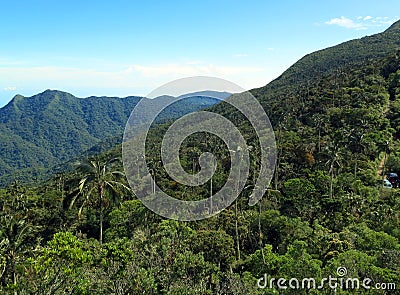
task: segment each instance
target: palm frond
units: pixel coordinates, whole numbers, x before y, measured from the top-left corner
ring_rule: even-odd
[[[131,190],[131,188],[120,182],[116,181],[108,181],[108,182],[121,187],[126,190],[130,192]]]
[[[86,205],[86,200],[85,200],[80,207],[78,211],[78,220],[82,219],[81,218],[82,213],[83,209]]]
[[[79,188],[79,189],[80,194],[83,190],[86,183],[88,179],[88,177],[85,177],[80,180],[78,188]]]
[[[111,195],[112,199],[112,203],[117,204],[119,205],[121,202],[120,194],[116,188],[113,184],[109,182],[105,182],[106,186],[110,189],[108,189],[108,193]]]
[[[79,192],[75,194],[72,198],[70,203],[68,207],[70,210],[74,205],[74,204],[80,195],[80,192]]]
[[[119,157],[115,157],[111,159],[106,162],[106,166],[108,166],[116,162],[119,162],[120,164],[121,160]]]
[[[93,161],[88,159],[84,159],[84,160],[79,161],[74,164],[77,166],[76,170],[82,173],[93,173],[93,172],[96,168],[96,162]]]
[[[125,177],[125,173],[121,171],[114,171],[110,172],[111,174],[117,176],[121,177]]]

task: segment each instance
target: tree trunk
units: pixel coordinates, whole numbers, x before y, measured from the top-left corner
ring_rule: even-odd
[[[318,133],[318,152],[321,152],[321,129],[319,126]]]
[[[333,196],[333,168],[331,165],[330,178],[330,182],[329,193],[329,197],[332,198]]]
[[[15,288],[17,284],[17,282],[15,267],[15,262],[13,265],[13,282]],[[17,295],[18,294],[16,289],[14,292],[14,295]]]
[[[277,152],[277,156],[275,168],[274,175],[274,186],[275,190],[278,190],[278,177],[279,171],[280,159],[283,149],[281,141],[281,131],[279,128],[277,136],[277,147],[278,151]]]
[[[13,249],[10,254],[11,258],[11,277],[12,283],[16,288],[17,280],[16,276],[15,259],[15,253]],[[14,295],[17,295],[17,291],[15,289],[14,291]]]
[[[275,169],[274,180],[274,189],[277,190],[278,190],[278,180],[280,179],[278,179],[280,160],[281,155],[282,151],[282,149],[281,147],[279,151],[278,151],[276,163]]]
[[[235,201],[235,229],[236,239],[237,257],[239,261],[241,259],[240,254],[240,243],[239,239],[238,224],[238,213],[237,202],[237,198]]]
[[[103,236],[103,186],[101,183],[99,186],[99,193],[100,211],[100,228],[99,241],[102,246]]]
[[[358,155],[356,153],[355,161],[354,174],[355,180],[357,177],[358,163]]]
[[[210,183],[210,208],[209,212],[212,213],[213,211],[213,207],[212,209],[213,205],[212,201],[213,187],[213,181],[211,176]]]
[[[261,221],[261,214],[262,210],[261,205],[261,199],[258,204],[259,206],[258,222],[259,236],[259,245],[261,252],[263,260],[263,264],[265,265],[266,264],[265,259],[263,248],[262,238]]]

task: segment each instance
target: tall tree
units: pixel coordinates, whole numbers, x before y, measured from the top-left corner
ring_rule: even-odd
[[[97,158],[93,158],[82,161],[78,163],[77,170],[79,172],[79,186],[74,191],[70,204],[70,208],[73,207],[77,199],[83,197],[84,199],[77,214],[80,216],[84,207],[97,204],[99,208],[100,229],[99,238],[99,242],[102,243],[103,239],[103,228],[104,208],[107,208],[110,204],[121,204],[122,189],[130,192],[130,188],[123,184],[122,180],[125,175],[123,172],[111,169],[115,168],[115,163],[119,161],[117,157],[104,162]]]
[[[340,144],[335,143],[329,147],[328,148],[328,154],[329,160],[325,163],[328,165],[329,169],[330,180],[329,191],[329,197],[332,198],[333,196],[333,181],[335,174],[335,165],[338,169],[341,165],[341,162],[343,158],[342,151],[339,145]]]
[[[1,200],[0,205],[1,209],[0,214],[0,257],[3,260],[1,264],[3,264],[0,271],[0,284],[16,287],[17,285],[17,263],[22,260],[21,257],[29,246],[29,237],[33,229],[33,226],[27,222],[28,210],[27,204],[28,200],[26,195],[22,193],[16,193],[15,187],[12,187],[10,196],[8,200]],[[15,295],[18,291],[13,291]]]
[[[358,160],[359,156],[365,149],[366,148],[364,135],[366,134],[361,130],[352,129],[350,132],[349,137],[349,147],[352,152],[353,152],[354,156],[354,176],[356,179],[357,175],[358,165]]]

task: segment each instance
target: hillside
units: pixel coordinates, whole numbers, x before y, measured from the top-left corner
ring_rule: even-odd
[[[398,121],[400,52],[400,22],[396,22],[392,26],[382,33],[350,41],[306,55],[283,73],[280,77],[263,87],[251,90],[252,94],[260,101],[268,115],[275,130],[278,147],[278,163],[273,187],[280,188],[285,180],[295,177],[310,177],[316,171],[325,171],[336,174],[349,173],[371,185],[375,185],[377,167],[384,157],[384,151],[396,150],[400,133]],[[234,119],[238,114],[229,106],[220,103],[211,109]],[[389,160],[386,169],[400,168],[399,162],[393,154]],[[329,169],[330,160],[335,168]],[[254,143],[256,139],[252,138],[250,142]],[[242,121],[243,126],[247,126],[246,122]]]
[[[316,218],[334,231],[351,222],[347,213],[326,208],[345,198],[353,198],[377,200],[380,198],[383,174],[377,178],[378,170],[385,172],[400,172],[399,134],[400,102],[400,70],[399,49],[400,31],[398,22],[383,33],[357,40],[350,41],[306,56],[287,70],[281,77],[262,88],[251,90],[267,112],[274,128],[277,147],[277,161],[271,188],[287,194],[285,202],[280,204],[281,213],[305,218],[312,223]],[[218,191],[227,181],[230,170],[229,154],[223,141],[210,134],[202,133],[194,134],[186,139],[180,150],[182,154],[181,163],[186,171],[196,172],[200,168],[197,159],[203,151],[213,152],[218,160],[216,175],[213,179],[198,187],[189,188],[174,181],[159,164],[161,160],[161,141],[168,126],[161,126],[151,131],[147,139],[149,169],[156,172],[157,183],[163,190],[179,199],[192,199],[199,200],[207,197],[212,186],[213,191]],[[236,125],[252,148],[250,155],[251,170],[245,187],[253,186],[260,169],[260,156],[259,145],[255,130],[244,116],[227,103],[234,95],[225,101],[208,109],[223,115]],[[303,194],[296,184],[306,184],[312,187],[313,194]],[[142,188],[141,180],[134,177],[140,173],[132,173],[130,181],[138,189]],[[339,224],[333,219],[336,213],[343,214],[340,218],[349,219]],[[249,197],[250,190],[242,192],[243,205]],[[291,80],[293,73],[300,73],[302,78]],[[334,211],[329,218],[325,215],[326,209]],[[376,48],[374,40],[379,40],[380,45]],[[322,66],[324,71],[316,74]],[[343,63],[342,58],[350,59]],[[383,160],[385,167],[381,168]],[[304,64],[308,65],[302,70]]]
[[[395,53],[400,47],[400,20],[390,26],[388,29],[381,33],[345,42],[341,44],[311,53],[306,55],[290,67],[279,77],[264,87],[252,90],[253,93],[259,97],[262,101],[272,97],[277,90],[281,87],[289,87],[300,84],[305,85],[313,82],[314,79],[340,72],[345,68],[351,67],[354,68],[367,64],[385,57],[389,54]]]
[[[47,90],[31,97],[16,96],[4,107],[0,109],[0,185],[9,183],[16,179],[24,181],[28,180],[41,179],[46,175],[48,170],[54,166],[67,162],[76,157],[84,155],[87,150],[101,152],[122,141],[122,134],[127,120],[131,112],[141,97],[128,97],[124,98],[112,97],[98,97],[78,98],[69,93],[53,90]],[[165,110],[160,114],[159,122],[164,122],[190,112],[211,106],[220,100],[205,96],[194,96],[182,100],[176,105]]]

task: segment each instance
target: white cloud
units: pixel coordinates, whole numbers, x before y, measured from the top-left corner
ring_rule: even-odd
[[[248,57],[248,54],[244,53],[237,53],[239,54],[235,54],[234,57]]]
[[[270,47],[266,49],[269,51],[272,51],[276,48]]]
[[[330,20],[325,22],[325,24],[330,25],[335,25],[350,29],[362,30],[366,30],[370,27],[381,27],[390,25],[399,19],[398,17],[390,18],[387,16],[381,17],[383,16],[373,17],[369,15],[365,16],[358,16],[355,20],[342,16],[339,18],[333,18]]]
[[[9,87],[4,87],[3,90],[6,91],[13,91],[17,90],[17,87],[13,86]]]
[[[356,29],[364,29],[366,28],[362,25],[364,24],[354,22],[352,19],[347,18],[343,16],[339,17],[341,18],[334,18],[330,20],[325,22],[326,24],[331,25],[336,25],[347,28]]]

